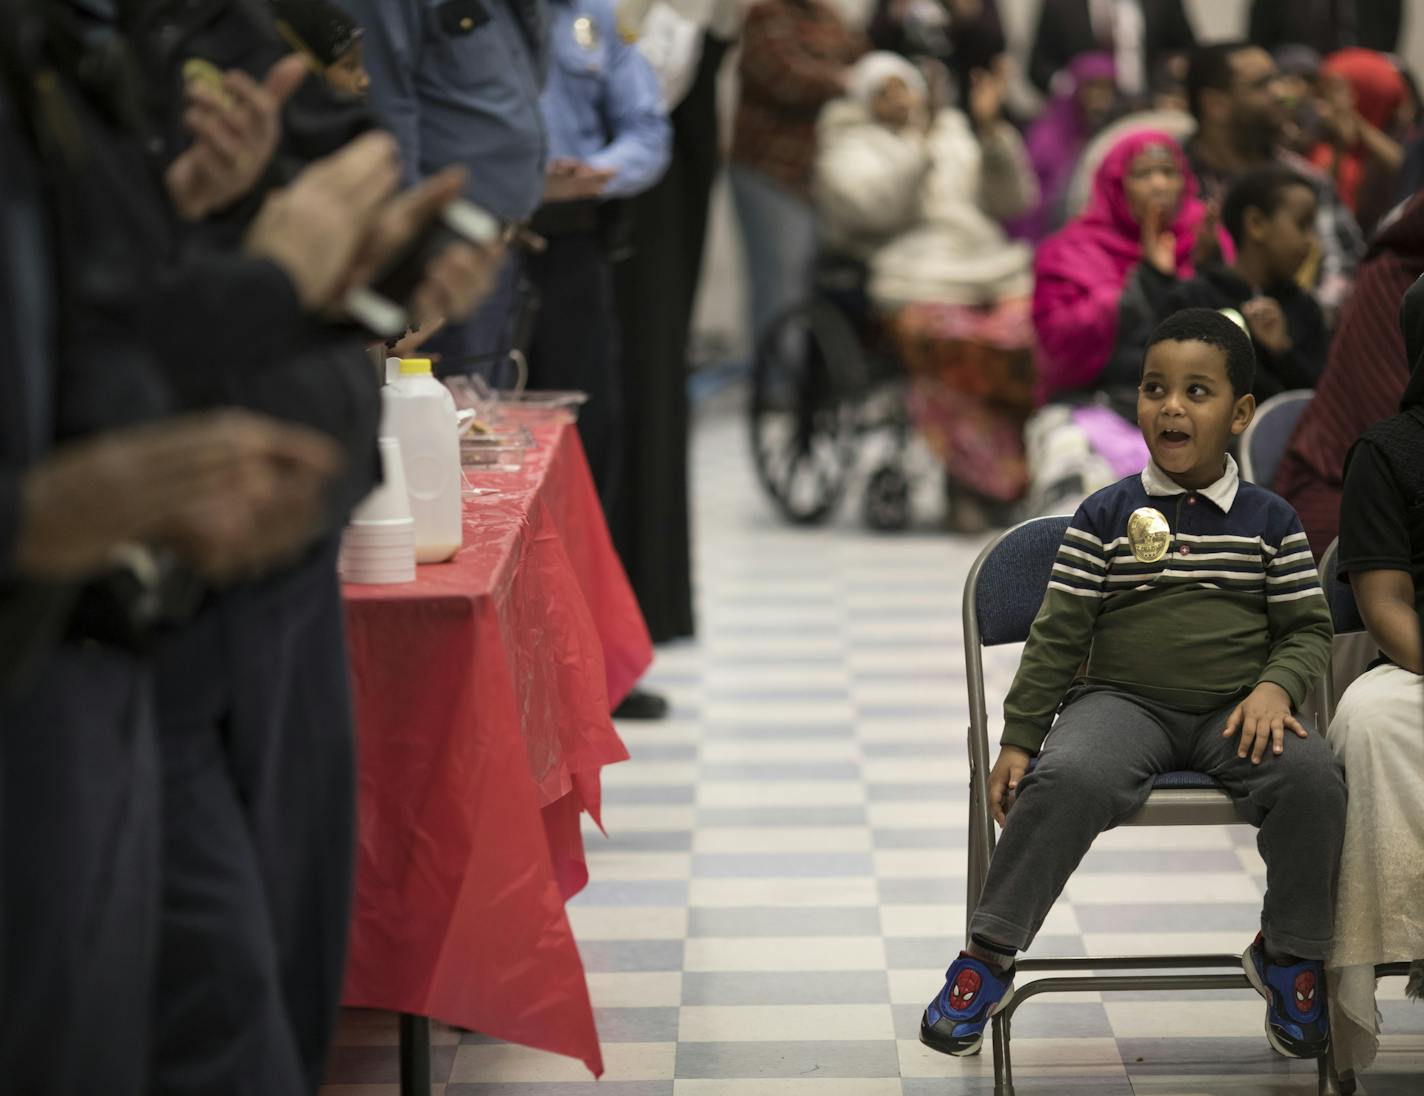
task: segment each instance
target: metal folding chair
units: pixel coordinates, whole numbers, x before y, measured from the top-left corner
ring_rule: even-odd
[[[1298,421],[1313,397],[1313,390],[1302,389],[1282,392],[1265,400],[1257,410],[1254,418],[1242,436],[1240,448],[1242,477],[1249,482],[1270,488],[1277,467]]]
[[[1322,557],[1319,569],[1322,586],[1330,606],[1337,639],[1366,630],[1350,585],[1338,577],[1338,539],[1333,541]],[[1335,695],[1334,666],[1327,670],[1320,688],[1320,720],[1318,732],[1324,734],[1338,707],[1339,697]],[[1380,964],[1376,969],[1376,977],[1408,977],[1410,972],[1409,963]],[[1339,1079],[1341,1093],[1350,1096],[1356,1089],[1353,1075],[1347,1074]],[[1337,1076],[1333,1051],[1326,1060],[1332,1077]]]
[[[1056,554],[1070,520],[1064,516],[1032,519],[1001,534],[983,550],[969,572],[964,592],[963,625],[970,711],[968,743],[971,770],[966,938],[996,844],[988,799],[989,728],[983,672],[983,648],[1025,641],[1043,598]],[[1155,956],[1020,959],[1017,964],[1019,975],[1044,971],[1067,971],[1076,976],[1037,979],[1016,985],[1013,1000],[993,1021],[995,1096],[1014,1096],[1010,1045],[1013,1014],[1025,1001],[1047,992],[1250,989],[1238,955],[1165,955]],[[1158,777],[1145,806],[1124,825],[1244,825],[1230,796],[1205,774],[1176,771]],[[1318,1060],[1319,1096],[1338,1096],[1340,1089],[1324,1056]],[[1133,973],[1104,975],[1098,971],[1124,971]]]

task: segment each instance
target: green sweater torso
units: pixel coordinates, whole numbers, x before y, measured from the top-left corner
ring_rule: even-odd
[[[1003,743],[1037,752],[1067,691],[1075,682],[1116,688],[1174,708],[1203,713],[1229,706],[1265,680],[1281,686],[1298,708],[1327,665],[1334,630],[1300,521],[1285,501],[1255,485],[1236,483],[1233,463],[1227,485],[1169,496],[1148,493],[1142,476],[1130,477],[1088,498],[1074,516],[1055,561],[1052,577],[1006,702]],[[1129,517],[1145,507],[1165,516],[1172,533],[1165,557],[1154,562],[1138,562],[1127,534]]]

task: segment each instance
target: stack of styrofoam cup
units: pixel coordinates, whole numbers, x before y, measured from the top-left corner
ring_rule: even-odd
[[[345,582],[368,584],[394,584],[414,581],[416,573],[415,537],[399,443],[397,439],[383,437],[378,440],[384,481],[359,506],[344,531],[340,557],[340,574]]]

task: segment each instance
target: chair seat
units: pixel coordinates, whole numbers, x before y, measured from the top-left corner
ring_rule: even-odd
[[[1156,777],[1153,784],[1153,791],[1178,790],[1203,790],[1224,792],[1224,788],[1211,777],[1201,773],[1183,770],[1163,773]],[[1039,759],[1034,757],[1030,762],[1029,771],[1034,771]]]
[[[1188,789],[1223,790],[1219,784],[1212,778],[1204,774],[1190,771],[1175,771],[1160,774],[1153,783],[1154,790],[1181,789]]]

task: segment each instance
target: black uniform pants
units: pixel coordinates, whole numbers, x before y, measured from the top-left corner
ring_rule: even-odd
[[[601,231],[589,231],[549,237],[547,250],[526,260],[527,277],[539,295],[540,303],[528,352],[530,389],[581,389],[591,397],[580,413],[579,431],[606,515],[612,510],[622,456],[621,436],[622,426],[618,326],[611,265]]]
[[[21,693],[0,698],[0,972],[0,1092],[52,1096],[145,1096],[158,911],[158,790],[149,673],[130,655],[92,647],[64,647],[49,657]]]
[[[226,595],[163,651],[159,669],[159,709],[165,796],[163,913],[154,1094],[281,1096],[316,1092],[339,1007],[349,915],[354,825],[353,751],[342,614],[333,540],[301,565],[266,583]]]

